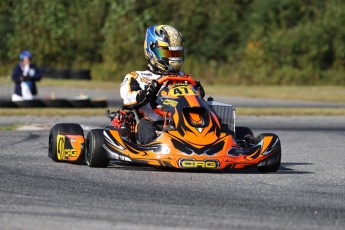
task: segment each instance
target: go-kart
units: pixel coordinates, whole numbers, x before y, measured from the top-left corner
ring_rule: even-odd
[[[158,79],[158,83],[163,85],[156,99],[151,105],[156,113],[164,117],[164,121],[161,130],[157,132],[157,138],[148,144],[141,144],[136,137],[135,127],[140,118],[140,113],[134,108],[128,108],[124,107],[114,112],[107,110],[107,115],[111,121],[111,125],[101,129],[90,129],[85,139],[83,129],[79,124],[69,123],[60,123],[53,126],[50,132],[48,156],[55,161],[62,161],[84,163],[91,167],[106,167],[110,164],[143,165],[189,170],[225,170],[240,169],[248,167],[255,167],[261,172],[275,172],[279,169],[281,160],[281,147],[280,140],[277,135],[270,133],[262,133],[255,137],[250,128],[235,126],[235,108],[231,105],[216,102],[210,99],[206,101],[200,96],[195,88],[196,81],[188,76],[172,76],[168,75]]]

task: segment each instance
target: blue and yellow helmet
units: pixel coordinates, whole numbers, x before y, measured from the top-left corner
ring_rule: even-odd
[[[146,59],[148,60],[150,64],[157,68],[160,72],[165,73],[174,73],[179,72],[183,64],[184,56],[184,49],[182,45],[182,34],[174,28],[170,26],[166,25],[161,25],[157,26],[152,26],[147,29],[146,34],[144,45],[144,50]]]

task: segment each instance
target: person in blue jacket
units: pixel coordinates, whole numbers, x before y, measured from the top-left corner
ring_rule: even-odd
[[[31,62],[32,55],[28,50],[24,50],[20,55],[20,61],[15,67],[12,74],[12,79],[15,84],[14,94],[12,96],[12,101],[30,100],[34,99],[34,97],[37,93],[36,81],[38,81],[41,79],[42,75],[39,69],[33,64]]]

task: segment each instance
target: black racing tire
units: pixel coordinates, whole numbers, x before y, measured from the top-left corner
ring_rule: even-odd
[[[70,69],[69,72],[69,78],[72,79],[87,80],[91,80],[92,76],[91,78],[91,71],[88,69]]]
[[[108,107],[108,103],[106,99],[94,99],[90,101],[92,102],[91,103],[93,107],[98,108],[104,108]]]
[[[84,137],[84,133],[82,128],[79,124],[73,123],[58,123],[53,126],[50,131],[49,139],[48,152],[48,157],[52,159],[53,161],[58,162],[59,162],[57,155],[57,138],[59,134],[63,134],[80,135]],[[82,151],[79,157],[76,162],[79,163],[84,163],[85,159],[84,148],[82,148]]]
[[[53,78],[58,79],[69,79],[69,70],[67,69],[54,69],[53,68],[52,73]]]
[[[54,70],[52,68],[46,67],[41,67],[40,69],[42,74],[44,77],[45,78],[54,78],[53,73]]]
[[[235,135],[236,135],[235,139],[238,140],[242,140],[246,139],[244,137],[248,135],[253,136],[254,136],[253,132],[252,131],[249,127],[237,126],[235,128]]]
[[[17,106],[14,102],[7,99],[0,99],[0,108],[16,108]]]
[[[103,129],[93,129],[89,131],[89,132],[86,139],[85,160],[87,165],[90,167],[104,168],[108,166],[110,160],[107,156],[103,147],[101,146],[104,144],[104,140]]]
[[[90,99],[88,98],[84,98],[86,99],[69,99],[68,101],[73,107],[78,108],[92,108],[93,106]]]
[[[70,102],[66,99],[46,99],[48,100],[44,100],[44,104],[45,103],[47,107],[54,108],[71,108],[72,106]]]
[[[258,167],[257,165],[257,170],[262,173],[276,172],[280,167],[281,161],[281,146],[280,139],[279,142],[277,144],[276,150],[274,155],[271,157],[260,163]],[[262,140],[264,136],[270,135],[268,136],[274,136],[278,138],[278,136],[274,134],[268,133],[264,133],[266,134],[259,134],[257,138],[260,140]]]
[[[20,108],[39,108],[46,107],[46,106],[43,102],[42,100],[38,99],[35,99],[31,100],[27,100],[19,101],[15,101],[16,106]]]

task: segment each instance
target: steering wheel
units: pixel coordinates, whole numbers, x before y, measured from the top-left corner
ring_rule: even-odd
[[[159,84],[163,84],[165,81],[169,81],[169,80],[173,82],[174,83],[180,82],[184,82],[186,81],[190,83],[190,84],[194,86],[196,85],[196,81],[189,75],[180,76],[178,75],[164,75],[164,76],[160,78],[157,80]]]
[[[170,81],[174,84],[180,82],[187,82],[194,86],[196,85],[196,82],[191,76],[187,75],[182,76],[176,75],[166,75],[162,77],[158,79],[157,78],[158,83],[162,85],[165,82]],[[165,116],[171,116],[171,113],[169,112],[165,112],[158,108],[157,105],[157,104],[153,105],[152,104],[152,109],[159,115],[164,117]]]

